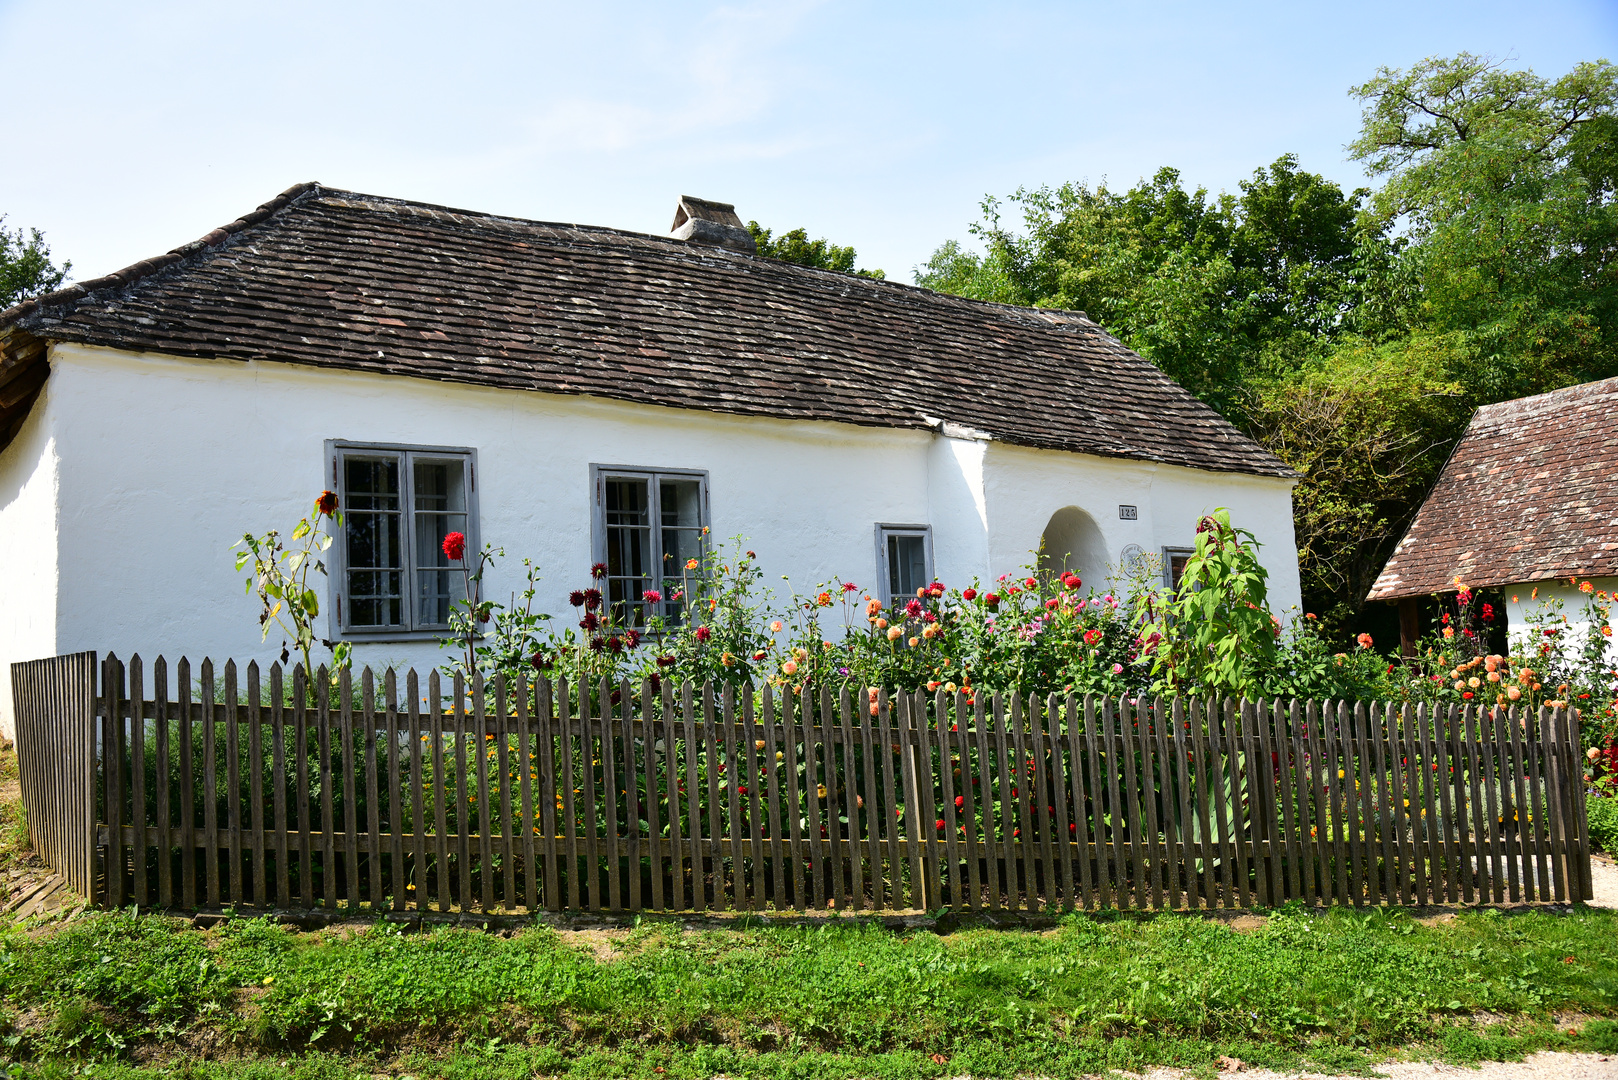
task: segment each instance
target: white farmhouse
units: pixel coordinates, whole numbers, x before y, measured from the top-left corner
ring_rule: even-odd
[[[1191,546],[1197,516],[1220,505],[1260,538],[1278,611],[1300,601],[1288,469],[1080,313],[989,304],[760,258],[731,207],[684,198],[671,237],[511,219],[302,184],[192,245],[0,312],[0,718],[10,730],[9,663],[74,650],[269,660],[281,647],[261,636],[229,547],[245,532],[291,527],[324,488],[339,492],[347,524],[332,553],[328,636],[353,641],[358,663],[434,666],[448,606],[458,592],[439,545],[452,529],[510,553],[490,578],[488,596],[509,594],[527,555],[543,568],[543,608],[560,613],[595,561],[610,564],[614,596],[633,603],[702,538],[744,535],[766,569],[802,589],[836,575],[888,594],[937,578],[954,585],[1016,569],[1044,542],[1048,557],[1096,583],[1128,552],[1176,553]]]

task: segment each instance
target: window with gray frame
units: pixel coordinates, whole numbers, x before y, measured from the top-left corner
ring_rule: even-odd
[[[372,444],[330,440],[326,445],[333,487],[338,492],[344,524],[333,546],[331,576],[333,620],[341,636],[352,639],[435,636],[446,628],[455,601],[464,597],[461,565],[451,562],[442,550],[445,537],[452,532],[464,533],[468,555],[478,551],[475,452],[468,448]]]
[[[1188,561],[1195,553],[1195,548],[1173,547],[1166,546],[1161,549],[1162,555],[1162,565],[1163,583],[1169,589],[1170,595],[1177,595]]]
[[[606,565],[604,592],[619,625],[642,626],[651,614],[662,615],[672,626],[685,621],[686,599],[673,599],[690,577],[688,561],[702,557],[708,520],[707,473],[698,471],[658,470],[633,467],[591,465],[595,504],[593,539],[595,561]],[[663,598],[651,605],[643,597],[653,590]]]
[[[890,605],[897,599],[916,596],[916,589],[931,584],[933,573],[930,525],[878,524],[876,529],[879,587],[884,604]]]

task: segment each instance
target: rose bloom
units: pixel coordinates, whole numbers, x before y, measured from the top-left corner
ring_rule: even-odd
[[[1356,638],[1357,644],[1362,648],[1371,648],[1373,644],[1372,636],[1368,633],[1361,632]]]
[[[778,633],[783,629],[783,623],[779,620],[775,620],[770,623],[770,631]]]
[[[1030,577],[1024,580],[1025,587],[1029,589],[1033,589],[1037,587],[1037,579]]]
[[[880,630],[886,629],[888,626],[888,621],[884,618],[877,618],[875,621],[876,628]]]
[[[798,666],[795,661],[789,660],[783,664],[782,669],[783,674],[787,676],[791,676],[796,674],[798,670]]]
[[[446,557],[452,561],[458,561],[462,559],[465,553],[466,537],[462,532],[450,532],[445,537],[442,544],[442,549]]]
[[[973,600],[977,597],[977,591],[973,588],[969,587],[963,591],[962,596],[963,599],[969,602]]]
[[[1506,696],[1512,701],[1518,701],[1521,697],[1521,690],[1515,686],[1511,686],[1506,691]]]
[[[899,639],[902,635],[902,630],[898,627],[889,627],[887,631],[887,638],[891,641]]]
[[[711,628],[704,626],[695,629],[695,637],[700,642],[707,642],[711,637]]]
[[[908,639],[907,644],[911,647],[915,647],[919,645],[921,639],[913,636]]]
[[[1116,662],[1112,667],[1112,673],[1116,675],[1122,673],[1124,669],[1122,665]]]

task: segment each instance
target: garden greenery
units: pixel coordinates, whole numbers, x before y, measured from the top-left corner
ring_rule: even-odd
[[[764,571],[741,537],[709,549],[645,594],[645,606],[611,603],[596,586],[607,572],[601,564],[570,598],[571,620],[533,612],[538,569],[525,560],[525,587],[509,606],[472,598],[463,603],[458,628],[476,618],[490,626],[468,665],[460,636],[442,643],[461,655],[445,666],[447,674],[563,679],[572,687],[682,681],[764,685],[797,694],[810,686],[961,692],[970,705],[982,694],[1271,697],[1497,706],[1575,706],[1583,713],[1586,745],[1612,755],[1590,760],[1594,776],[1618,772],[1618,723],[1614,720],[1618,678],[1608,648],[1616,598],[1583,583],[1584,610],[1569,613],[1557,599],[1540,603],[1506,655],[1487,651],[1488,632],[1500,619],[1495,606],[1458,582],[1436,629],[1407,661],[1389,659],[1366,633],[1347,651],[1332,650],[1312,613],[1284,621],[1271,610],[1257,541],[1221,508],[1201,520],[1195,550],[1175,591],[1165,586],[1151,556],[1099,583],[1028,567],[988,582],[930,583],[888,604],[852,581],[834,579],[783,597],[764,585]]]

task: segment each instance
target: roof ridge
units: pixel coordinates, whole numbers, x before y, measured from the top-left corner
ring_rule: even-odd
[[[392,196],[375,195],[346,189],[321,188],[321,198],[346,203],[404,207],[462,217],[527,226],[537,226],[655,241],[677,251],[692,251],[705,256],[718,254],[739,261],[753,261],[846,282],[851,281],[867,283],[874,288],[888,288],[961,302],[965,304],[1034,316],[1057,328],[1088,324],[1107,333],[1082,310],[1012,304],[944,292],[886,277],[880,278],[810,266],[757,254],[691,243],[668,235],[604,225],[546,220],[469,209]]]
[[[1514,407],[1535,407],[1546,399],[1562,397],[1587,396],[1618,390],[1618,376],[1612,376],[1607,378],[1572,384],[1567,386],[1481,406],[1477,409],[1478,413],[1501,411],[1506,411]]]
[[[24,300],[0,312],[0,327],[43,309],[83,299],[104,290],[126,287],[199,253],[217,247],[234,235],[266,220],[321,187],[315,180],[294,185],[250,212],[209,232],[199,239],[175,248],[164,254],[136,262],[118,271]]]

